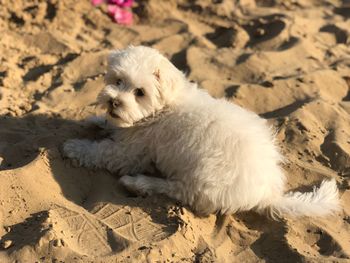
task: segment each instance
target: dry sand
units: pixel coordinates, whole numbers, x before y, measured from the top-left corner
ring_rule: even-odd
[[[136,25],[129,27],[122,27],[112,23],[104,11],[105,7],[95,8],[87,1],[66,0],[34,1],[3,0],[0,7],[0,89],[0,161],[0,262],[249,262],[350,262],[350,13],[350,1],[322,0],[243,0],[205,1],[138,1]],[[94,102],[96,95],[102,87],[106,53],[113,48],[121,48],[130,44],[143,44],[158,48],[192,79],[197,82],[214,97],[224,97],[269,119],[278,129],[277,137],[283,152],[289,161],[285,166],[289,189],[310,190],[310,186],[318,183],[325,178],[336,178],[344,208],[334,216],[323,218],[286,218],[280,221],[273,221],[251,212],[232,215],[218,234],[222,222],[213,215],[207,218],[196,217],[189,210],[162,196],[144,198],[132,196],[118,185],[118,175],[75,167],[68,161],[62,159],[59,148],[67,138],[85,137],[92,138],[102,136],[101,131],[86,128],[80,120],[96,113]]]

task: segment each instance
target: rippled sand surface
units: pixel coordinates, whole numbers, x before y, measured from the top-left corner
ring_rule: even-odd
[[[87,1],[38,1],[4,0],[0,7],[0,162],[0,262],[152,262],[350,262],[350,1],[318,0],[166,1],[139,1],[134,11],[136,23],[130,27],[123,27],[112,23],[105,13],[105,6],[95,8]],[[76,137],[97,138],[102,131],[87,128],[80,120],[97,112],[94,103],[97,94],[102,87],[107,54],[110,49],[125,47],[130,44],[152,46],[164,53],[173,63],[214,97],[224,97],[267,118],[277,129],[277,139],[288,162],[284,166],[288,179],[288,189],[308,190],[325,178],[336,178],[344,208],[336,215],[325,218],[286,218],[276,222],[255,213],[244,213],[233,215],[224,223],[214,215],[201,219],[173,201],[161,196],[143,198],[132,196],[117,184],[118,176],[104,171],[92,171],[76,167],[61,157],[60,148],[65,139]]]

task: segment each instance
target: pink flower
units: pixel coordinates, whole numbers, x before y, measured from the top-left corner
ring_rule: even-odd
[[[114,16],[115,13],[118,8],[118,6],[109,4],[107,7],[107,12],[110,16]]]
[[[123,9],[119,7],[116,5],[108,5],[107,9],[108,13],[113,19],[116,23],[127,25],[128,25],[132,24],[133,20],[132,13],[125,9]]]
[[[91,3],[95,6],[99,5],[105,1],[103,0],[91,0]]]
[[[108,3],[110,4],[114,4],[120,7],[131,7],[133,3],[133,0],[109,0]]]

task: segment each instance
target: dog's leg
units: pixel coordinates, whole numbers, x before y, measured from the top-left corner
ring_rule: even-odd
[[[129,191],[142,196],[156,194],[163,194],[171,198],[181,202],[184,205],[190,205],[195,213],[200,216],[207,216],[218,209],[208,200],[207,196],[198,195],[194,196],[188,188],[183,182],[179,181],[165,179],[161,178],[142,175],[138,174],[137,176],[130,176],[126,175],[121,177],[119,181]]]
[[[164,194],[170,197],[175,199],[180,200],[180,198],[179,183],[174,181],[170,181],[166,179],[156,177],[146,176],[140,174],[136,176],[131,176],[125,175],[120,178],[120,183],[127,189],[131,192],[141,195]]]
[[[84,122],[87,126],[95,126],[105,129],[107,125],[107,121],[105,117],[101,115],[99,116],[91,116],[85,119]]]
[[[109,139],[107,139],[100,141],[96,141],[73,139],[64,143],[63,148],[63,155],[71,159],[80,165],[89,168],[101,168],[106,169],[112,172],[124,174],[133,174],[138,173],[147,169],[150,162],[147,158],[147,156],[141,155],[142,157],[140,160],[140,153],[143,149],[137,146],[130,145]]]
[[[108,146],[113,145],[113,141],[108,144],[107,140],[99,142],[92,141],[86,140],[73,139],[68,141],[64,143],[63,148],[63,155],[77,162],[81,166],[89,168],[102,168],[105,166],[104,163],[107,154]]]

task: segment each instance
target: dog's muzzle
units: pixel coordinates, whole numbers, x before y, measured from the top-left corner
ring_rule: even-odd
[[[116,118],[120,118],[119,115],[114,112],[114,110],[118,109],[122,104],[120,100],[116,99],[112,99],[108,101],[108,113],[109,113],[111,117]]]

